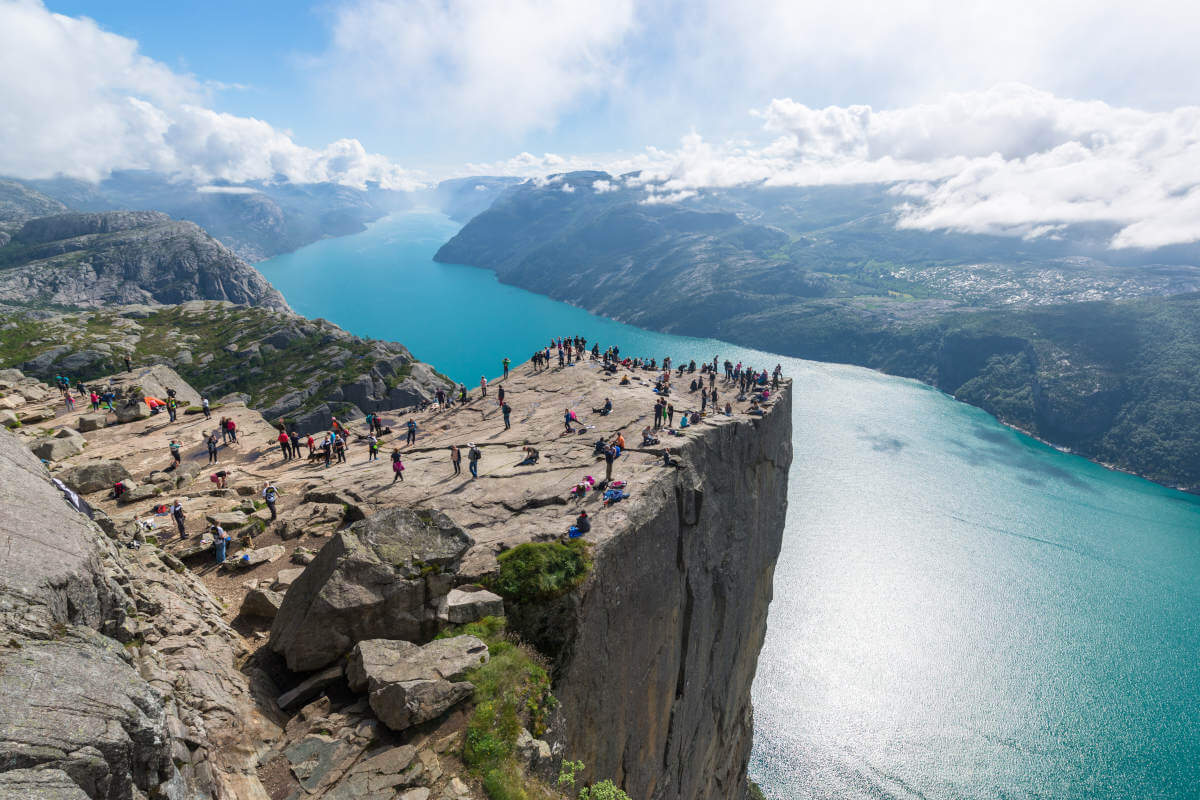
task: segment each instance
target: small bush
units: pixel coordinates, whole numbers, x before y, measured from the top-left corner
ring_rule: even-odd
[[[603,780],[589,787],[584,788],[579,795],[579,800],[631,800],[628,794],[615,785],[611,780]]]
[[[491,582],[493,588],[507,599],[517,602],[540,602],[556,598],[579,586],[587,576],[592,564],[587,543],[577,539],[567,544],[556,542],[523,543],[499,556],[499,573]]]

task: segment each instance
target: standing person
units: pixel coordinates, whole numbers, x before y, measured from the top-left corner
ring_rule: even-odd
[[[661,427],[662,415],[663,408],[661,400],[656,400],[655,402],[653,411],[654,421],[653,427],[657,430]]]
[[[269,480],[262,491],[262,496],[270,512],[272,521],[276,521],[277,517],[276,504],[278,496],[278,491]]]
[[[311,434],[307,437],[306,441],[310,462],[315,451],[315,442],[313,436]]]
[[[457,445],[450,445],[450,456],[453,468],[453,474],[458,476],[461,472],[461,451]]]
[[[216,562],[219,564],[224,562],[226,558],[227,546],[229,539],[229,535],[218,525],[212,524],[213,542],[213,548]]]
[[[573,433],[573,429],[571,423],[574,415],[569,408],[564,409],[564,423],[565,433]]]
[[[215,429],[209,436],[206,441],[209,459],[208,464],[218,463],[218,439],[217,432]]]
[[[393,484],[398,481],[403,481],[403,472],[405,468],[402,462],[401,454],[398,448],[393,448],[391,456],[392,468],[394,476],[393,479]]]
[[[223,416],[219,421],[219,429],[221,434],[222,444],[227,443],[229,439],[228,418]]]
[[[486,398],[487,394],[487,387],[488,383],[485,376],[481,376],[480,382],[481,392],[481,398]]]
[[[478,478],[478,463],[481,458],[481,451],[474,443],[468,442],[468,453],[469,469],[473,478]]]
[[[173,461],[172,468],[175,468],[179,466],[181,462],[181,443],[176,439],[171,439],[169,443],[169,450]]]
[[[66,411],[69,412],[73,412],[75,409],[75,402],[69,390],[64,394],[65,399]]]
[[[289,435],[290,443],[292,448],[293,458],[300,459],[300,437],[297,431],[293,428]]]
[[[227,419],[227,428],[230,441],[233,445],[238,443],[236,432],[237,427],[235,422],[231,417]]]
[[[177,422],[177,401],[174,396],[169,396],[166,403],[168,413],[170,422]]]
[[[210,404],[207,397],[203,397],[201,401],[201,405],[202,411],[206,420],[211,420],[211,415]]]
[[[417,433],[417,423],[413,420],[410,419],[406,424],[407,431],[406,434],[406,444],[411,445],[415,444]]]
[[[91,405],[93,412],[98,412],[100,407],[100,397],[98,393],[93,389],[90,393],[89,400],[90,398]]]
[[[322,448],[325,464],[323,465],[327,468],[331,465],[331,461],[333,446],[333,440],[334,434],[330,433],[323,439]]]
[[[367,438],[368,448],[368,462],[377,460],[378,444],[378,440],[372,432]]]
[[[335,453],[337,457],[338,463],[346,463],[346,443],[343,437],[335,434],[333,444]]]
[[[172,517],[177,526],[180,538],[186,537],[185,528],[185,513],[180,499],[176,498],[171,508]]]
[[[127,354],[124,357],[124,362],[126,371],[128,372],[132,371],[132,363],[130,358]]]
[[[501,408],[505,429],[507,430],[511,428],[510,418],[512,407],[506,403]]]
[[[503,386],[499,386],[497,392],[497,401],[499,406],[503,406],[504,404],[505,391]]]
[[[616,455],[613,445],[606,444],[603,449],[603,453],[605,461],[606,472],[605,483],[611,482],[613,466]]]
[[[673,404],[668,403],[666,410],[668,421],[668,426],[669,428],[673,427],[673,421],[675,410]]]
[[[280,431],[277,438],[283,456],[283,460],[288,462],[292,457],[291,440],[285,431],[281,430]]]
[[[708,394],[706,389],[701,388],[701,407],[700,412],[703,414],[706,408],[708,399]]]
[[[511,362],[509,358],[505,357],[502,362],[503,370],[503,375],[506,380],[509,375],[509,371]]]

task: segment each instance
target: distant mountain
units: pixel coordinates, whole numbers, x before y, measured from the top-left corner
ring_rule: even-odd
[[[1079,226],[1047,241],[896,229],[899,200],[884,187],[746,188],[703,192],[675,203],[646,203],[647,191],[602,172],[576,172],[510,187],[439,250],[435,260],[494,269],[500,279],[628,322],[668,332],[714,337],[791,356],[862,365],[928,382],[1048,441],[1169,484],[1200,492],[1200,401],[1192,388],[1200,383],[1200,256],[1195,246],[1115,255],[1104,247],[1113,231]]]
[[[490,207],[495,200],[506,190],[521,183],[525,179],[509,176],[476,176],[464,178],[452,179],[440,182],[434,190],[434,202],[446,215],[457,221],[465,222]]]
[[[284,298],[255,270],[193,223],[174,220],[162,212],[120,212],[60,214],[26,221],[0,249],[0,304],[26,308],[94,308],[112,304],[165,304],[196,300],[222,300],[288,311]]]
[[[413,203],[410,194],[373,187],[362,190],[331,183],[303,184],[258,182],[239,185],[210,184],[202,185],[172,179],[156,173],[133,171],[115,173],[99,183],[63,178],[20,182],[26,186],[79,211],[140,210],[160,210],[178,219],[195,222],[244,259],[253,262],[292,250],[326,237],[346,235],[364,230],[365,224]]]
[[[29,219],[65,212],[69,209],[62,203],[30,187],[15,181],[0,179],[0,237],[2,237],[14,223],[21,223]],[[0,246],[7,240],[0,238]]]

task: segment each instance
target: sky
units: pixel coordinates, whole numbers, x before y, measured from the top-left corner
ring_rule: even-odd
[[[706,186],[882,182],[906,200],[901,225],[1038,237],[1081,222],[1115,225],[1113,248],[1148,248],[1200,239],[1200,116],[1194,78],[1200,71],[1200,4],[1175,0],[1010,0],[841,0],[836,4],[779,0],[605,0],[360,0],[203,2],[0,0],[0,174],[34,178],[62,174],[96,180],[118,169],[150,169],[196,181],[323,180],[410,190],[445,177],[483,173],[535,176],[577,168],[642,171],[648,201],[678,200]]]

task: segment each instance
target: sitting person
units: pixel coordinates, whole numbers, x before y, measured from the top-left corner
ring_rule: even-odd
[[[655,445],[659,443],[658,437],[654,436],[649,426],[646,426],[642,432],[642,442],[643,446]]]
[[[670,452],[669,448],[664,448],[662,454],[663,466],[668,467],[676,467],[680,464],[672,458]]]
[[[594,455],[599,455],[603,453],[607,446],[607,442],[602,438],[597,440],[594,444]]]
[[[604,405],[600,408],[593,408],[592,412],[604,416],[605,416],[611,413],[613,409],[613,405],[610,398],[606,398]]]
[[[587,511],[581,511],[579,515],[576,519],[575,524],[568,528],[568,538],[577,538],[591,531],[591,526]]]
[[[624,375],[620,380],[619,385],[625,386],[630,384],[630,380],[628,375]]]
[[[113,493],[114,498],[118,498],[124,494],[128,489],[124,481],[119,481],[114,484]]]
[[[702,415],[697,411],[692,411],[690,417],[690,424],[694,425],[700,422]]]
[[[724,414],[727,416],[732,416],[733,410],[732,412],[732,407],[730,403],[726,402],[724,410]]]
[[[687,428],[690,423],[688,415],[685,413],[681,418],[679,426],[681,428]]]
[[[531,446],[526,446],[523,448],[524,458],[518,465],[522,466],[533,465],[538,462],[540,455],[538,450]]]
[[[757,399],[751,400],[751,405],[747,412],[749,414],[758,415],[762,416],[765,412],[760,406]]]

